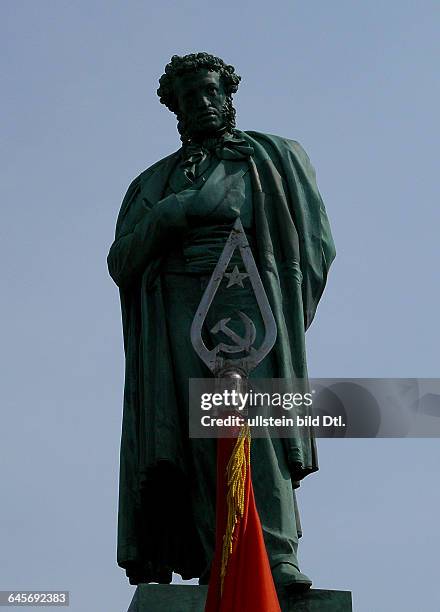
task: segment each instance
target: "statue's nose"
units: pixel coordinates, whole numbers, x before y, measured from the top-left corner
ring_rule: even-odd
[[[197,99],[197,108],[200,109],[204,109],[209,108],[210,104],[210,101],[208,97],[204,95],[200,95]]]

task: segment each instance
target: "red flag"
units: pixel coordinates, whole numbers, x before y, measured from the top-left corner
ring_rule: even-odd
[[[250,454],[250,434],[247,426],[241,429],[239,438],[224,438],[217,441],[217,491],[216,514],[216,545],[208,591],[205,612],[281,612],[271,572],[260,521],[256,507],[251,477]]]

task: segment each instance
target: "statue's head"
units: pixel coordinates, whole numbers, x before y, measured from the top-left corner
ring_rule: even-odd
[[[157,92],[162,103],[177,116],[179,132],[184,143],[191,140],[198,141],[223,134],[235,127],[235,110],[232,105],[232,94],[237,91],[240,78],[235,72],[234,67],[224,63],[222,59],[209,54],[201,52],[184,56],[173,56],[159,82],[160,86]]]

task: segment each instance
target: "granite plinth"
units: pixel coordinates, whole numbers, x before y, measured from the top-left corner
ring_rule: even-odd
[[[128,612],[204,612],[204,608],[207,591],[207,586],[189,585],[169,585],[141,584],[137,588]],[[313,589],[304,594],[280,595],[280,604],[283,612],[352,612],[352,604],[351,591],[340,591]]]

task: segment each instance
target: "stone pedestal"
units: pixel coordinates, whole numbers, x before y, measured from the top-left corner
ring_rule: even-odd
[[[128,612],[204,612],[204,608],[207,591],[207,586],[187,585],[167,585],[145,584],[138,586],[130,606]],[[351,591],[340,591],[313,589],[305,594],[280,597],[280,604],[283,612],[352,612],[352,606]]]

